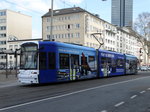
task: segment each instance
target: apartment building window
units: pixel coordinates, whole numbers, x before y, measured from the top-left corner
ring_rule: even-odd
[[[65,38],[67,38],[67,34],[64,34]]]
[[[0,19],[0,23],[6,23],[6,19]]]
[[[76,33],[76,37],[80,38],[78,37],[80,37],[80,33]]]
[[[71,35],[72,39],[74,36],[74,34],[72,32]]]
[[[6,48],[0,48],[0,51],[2,51],[6,50]]]
[[[59,38],[59,36],[60,35],[56,34],[54,36],[55,39]]]
[[[47,18],[47,22],[50,22],[51,20],[51,18]]]
[[[49,35],[47,35],[47,39],[50,39],[51,36]]]
[[[15,45],[14,48],[15,50],[18,49],[18,45]]]
[[[60,38],[60,34],[58,34],[58,38]]]
[[[6,44],[6,41],[0,41],[0,45],[2,45]]]
[[[68,33],[68,38],[70,38],[70,33]]]
[[[10,59],[12,59],[12,56],[10,56]]]
[[[111,39],[110,44],[112,44],[112,40]]]
[[[64,19],[67,20],[67,17],[65,15]]]
[[[0,12],[0,16],[5,16],[6,15],[6,11],[2,11],[4,12]]]
[[[62,38],[64,38],[64,34],[60,34],[62,35]]]
[[[51,27],[49,26],[47,26],[46,29],[46,31],[50,31]]]
[[[89,46],[89,42],[87,42],[87,46]]]
[[[6,56],[0,56],[1,59],[6,59]]]
[[[117,42],[117,47],[119,47],[119,42]]]
[[[9,45],[9,49],[12,50],[13,50],[13,45]]]
[[[123,45],[122,44],[121,42],[120,45],[121,49]]]
[[[92,47],[92,43],[90,43],[90,47]]]
[[[63,26],[63,25],[60,26],[61,28],[62,31],[64,27]]]
[[[0,38],[6,37],[6,35],[7,34],[4,33],[0,34]]]
[[[6,30],[6,26],[0,26],[0,30]]]
[[[68,20],[72,19],[70,18],[72,17],[68,16]]]
[[[67,29],[70,29],[70,24],[68,24]]]
[[[58,17],[54,17],[53,21],[56,22],[60,21],[59,20],[59,18]]]
[[[80,24],[76,24],[76,26],[75,24],[76,28],[80,28]]]

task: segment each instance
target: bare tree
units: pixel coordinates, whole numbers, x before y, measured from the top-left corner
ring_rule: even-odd
[[[137,19],[135,20],[134,25],[134,30],[139,34],[141,35],[137,35],[138,40],[141,42],[143,49],[147,54],[149,57],[150,55],[150,13],[148,12],[144,12],[140,14],[139,14]],[[148,49],[148,50],[145,49],[149,48]]]
[[[135,20],[134,25],[134,30],[138,32],[139,34],[143,36],[144,36],[147,40],[150,35],[150,13],[146,12],[142,12],[144,13],[139,14],[137,19]]]

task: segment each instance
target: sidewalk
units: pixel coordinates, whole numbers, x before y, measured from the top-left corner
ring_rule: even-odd
[[[10,72],[12,73],[8,72],[7,78],[5,72],[0,72],[0,88],[5,87],[12,86],[18,84],[18,81],[16,76],[14,72]]]

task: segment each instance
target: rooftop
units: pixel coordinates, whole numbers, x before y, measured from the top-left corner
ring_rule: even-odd
[[[69,14],[73,13],[86,12],[88,12],[83,9],[79,7],[74,7],[72,8],[68,8],[55,10],[54,9],[53,14],[54,16],[61,15]],[[47,17],[51,16],[51,9],[49,9],[49,12],[48,12],[41,17]]]

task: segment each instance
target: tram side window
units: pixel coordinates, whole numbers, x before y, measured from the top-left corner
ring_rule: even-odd
[[[81,58],[81,65],[83,66],[87,66],[88,65],[87,61],[87,57],[83,56]]]
[[[111,58],[107,58],[108,60],[108,66],[111,67],[112,67],[112,59]]]
[[[129,69],[136,69],[137,67],[136,61],[135,60],[131,60],[133,61],[130,61]]]
[[[79,67],[79,55],[76,55],[72,54],[71,57],[71,68],[75,69]]]
[[[102,68],[111,67],[113,66],[113,59],[105,57],[102,57],[101,60]]]
[[[120,68],[124,68],[124,60],[122,59],[117,59],[117,67]]]
[[[49,65],[49,69],[55,69],[56,65],[56,62],[55,53],[49,52],[48,55]]]
[[[40,70],[45,70],[47,68],[46,65],[46,60],[47,56],[46,58],[46,52],[40,52],[39,55],[39,66]]]
[[[93,56],[89,56],[89,66],[93,69],[97,68],[96,67],[96,66],[95,63],[96,65],[95,58],[94,56]]]
[[[59,59],[60,63],[60,69],[69,69],[69,54],[62,53],[58,54],[60,55]]]
[[[126,69],[129,69],[130,67],[130,61],[128,60],[126,60]]]
[[[101,67],[104,68],[107,66],[107,58],[103,57],[101,59]]]
[[[89,62],[91,62],[95,61],[95,57],[93,56],[89,56]]]

